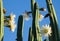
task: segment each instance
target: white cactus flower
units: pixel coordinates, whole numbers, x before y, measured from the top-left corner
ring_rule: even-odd
[[[44,17],[42,14],[39,14],[39,21],[42,21]]]
[[[23,16],[24,20],[28,21],[29,20],[29,16],[27,14],[23,14]]]
[[[10,19],[11,23],[15,24],[15,20],[11,20]]]
[[[10,15],[9,26],[10,24],[10,29],[13,33],[16,27],[16,25],[14,19],[15,19],[15,15],[11,13]]]
[[[14,21],[10,20],[9,21],[10,29],[13,33],[16,27],[16,25]]]
[[[13,33],[15,31],[16,25],[15,24],[11,25],[10,31],[11,30]]]
[[[14,20],[14,19],[16,16],[15,15],[11,13],[10,16],[10,20]]]
[[[41,34],[44,36],[51,36],[52,30],[51,32],[51,27],[48,25],[43,25],[41,30]]]

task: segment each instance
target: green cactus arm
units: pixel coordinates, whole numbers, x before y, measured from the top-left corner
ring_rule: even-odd
[[[40,32],[39,34],[40,30],[39,21],[39,13],[40,15],[38,5],[36,2],[36,12],[35,21],[36,31],[37,39],[38,41],[42,41],[42,38]]]
[[[34,40],[32,41],[42,41],[41,36],[38,32],[41,32],[40,31],[39,23],[38,19],[39,21],[39,13],[38,4],[36,2],[34,5],[34,12],[32,13],[33,15],[32,27],[32,35],[34,36]],[[38,31],[38,30],[39,30],[39,31]]]
[[[0,41],[4,41],[1,39],[3,39],[4,33],[4,19],[3,8],[2,0],[0,0]]]
[[[50,37],[50,41],[59,41],[59,36],[58,27],[58,23],[55,10],[54,9],[52,2],[52,0],[46,0],[48,11],[50,14],[50,24],[52,28],[52,36]]]
[[[46,0],[48,7],[47,5],[48,10],[53,16],[54,17],[57,24],[58,24],[57,17],[56,16],[56,12],[52,3],[52,0]]]
[[[31,0],[31,6],[32,14],[34,10],[34,6],[35,0]]]
[[[32,28],[30,26],[29,30],[29,34],[28,41],[33,41],[34,38],[32,34]]]
[[[23,41],[23,35],[22,37],[23,29],[24,24],[23,17],[21,14],[18,19],[17,31],[17,41]]]

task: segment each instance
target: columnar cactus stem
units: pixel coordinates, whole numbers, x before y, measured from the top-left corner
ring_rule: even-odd
[[[31,0],[31,6],[32,14],[34,10],[34,6],[35,0]]]
[[[23,20],[23,16],[21,15],[20,15],[18,20],[18,24],[17,33],[17,41],[23,41],[22,32],[23,34],[23,22],[24,24]]]
[[[50,24],[52,28],[52,36],[48,38],[51,38],[48,40],[53,41],[59,41],[59,35],[58,28],[58,24],[56,14],[54,8],[52,4],[52,0],[46,0],[48,10],[50,17]]]
[[[34,36],[34,40],[32,41],[42,41],[41,36],[41,34],[39,34],[40,30],[39,23],[39,11],[37,3],[35,3],[34,6],[34,12],[32,13],[33,15],[32,27],[32,35]]]
[[[27,41],[42,41],[41,36],[39,32],[40,32],[39,21],[38,22],[39,16],[39,11],[37,3],[34,2],[34,0],[31,0],[31,7],[33,20],[32,23],[32,28],[30,28],[29,33],[30,31],[29,36],[29,40]],[[32,31],[31,32],[31,30],[32,30]]]
[[[32,28],[30,26],[29,30],[29,34],[28,41],[33,41],[34,38],[32,34]]]
[[[2,0],[0,0],[0,41],[3,41],[4,31],[4,19],[3,8]]]

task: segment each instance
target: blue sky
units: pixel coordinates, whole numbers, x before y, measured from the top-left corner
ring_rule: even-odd
[[[24,11],[25,13],[25,9],[27,11],[31,11],[31,0],[3,0],[3,7],[6,8],[7,12],[6,11],[6,16],[10,15],[11,11],[12,12],[16,15],[15,22],[16,20],[16,25],[18,20],[19,15],[21,15]],[[9,28],[5,27],[4,30],[4,41],[17,41],[14,39],[18,38],[16,37],[17,33],[17,27],[15,31],[16,32],[11,32]],[[29,27],[33,26],[31,25],[32,23],[32,19],[31,17],[29,21],[24,21],[24,28],[23,33],[24,31],[23,36],[23,41],[28,41],[28,36],[29,32],[28,34],[29,30]],[[59,30],[60,28],[60,23],[59,25],[60,22],[60,18],[59,20],[60,16],[60,10],[59,12],[60,6],[60,0],[53,0],[53,4],[56,11],[57,19],[58,17]],[[42,8],[42,7],[47,8],[46,4],[46,0],[36,0],[36,2],[38,2],[39,7]],[[49,19],[47,18],[45,19],[44,19],[40,22],[40,26],[44,25],[45,24],[49,24]],[[47,11],[45,12],[40,11],[42,12],[40,13],[44,15],[48,13]],[[47,22],[46,23],[46,21],[47,21]],[[44,38],[43,37],[43,39],[44,39]]]

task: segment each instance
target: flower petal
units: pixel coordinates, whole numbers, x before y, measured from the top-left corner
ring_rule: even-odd
[[[23,15],[24,20],[28,21],[29,20],[29,16],[26,14]]]
[[[11,28],[12,33],[13,31],[14,33],[16,26],[15,24],[12,24],[10,30]]]
[[[44,17],[41,13],[39,16],[39,21],[43,21],[42,20]]]
[[[15,15],[11,13],[10,16],[10,20],[14,20],[16,16]]]
[[[47,36],[51,35],[52,31],[51,32],[51,27],[48,25],[43,25],[41,30],[41,34],[45,36]]]

